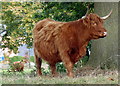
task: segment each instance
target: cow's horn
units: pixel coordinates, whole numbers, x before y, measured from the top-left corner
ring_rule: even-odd
[[[110,18],[111,13],[112,15],[112,9],[109,14],[103,17],[99,17],[104,20],[106,20],[109,16]]]
[[[87,11],[85,15],[85,16],[82,17],[82,19],[86,17],[89,13],[89,7],[87,7]]]

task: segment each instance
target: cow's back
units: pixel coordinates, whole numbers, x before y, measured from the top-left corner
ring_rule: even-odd
[[[41,29],[48,30],[52,30],[60,24],[63,22],[59,22],[49,19],[45,19],[43,20],[42,20],[37,23],[36,24],[33,30],[33,36],[34,38],[37,34],[38,35]],[[38,37],[39,36],[37,36],[37,37]]]

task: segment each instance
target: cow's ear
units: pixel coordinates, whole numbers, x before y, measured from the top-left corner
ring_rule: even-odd
[[[87,16],[83,21],[83,24],[87,26],[90,26],[90,20]]]

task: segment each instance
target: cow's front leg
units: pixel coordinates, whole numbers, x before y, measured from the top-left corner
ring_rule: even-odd
[[[73,63],[69,61],[68,62],[64,61],[64,64],[66,68],[68,73],[66,74],[70,77],[74,77],[73,70]]]
[[[65,68],[66,66],[67,71],[67,75],[70,77],[74,77],[73,70],[73,65],[72,61],[71,61],[69,56],[67,52],[63,52],[62,54],[61,52],[61,59],[64,64]]]
[[[67,42],[66,41],[65,37],[66,38],[65,36],[64,38],[64,34],[61,34],[60,36],[62,39],[63,40],[59,39],[61,40],[57,39],[56,42],[58,43],[56,43],[58,47],[59,54],[61,59],[64,64],[65,68],[66,67],[68,74],[69,77],[74,77],[73,70],[73,64],[68,53],[70,52],[68,52],[70,48]]]

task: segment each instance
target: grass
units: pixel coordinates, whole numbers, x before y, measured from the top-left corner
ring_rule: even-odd
[[[96,76],[94,75],[90,76],[92,75],[81,76],[73,78],[70,78],[65,75],[66,74],[61,74],[59,75],[63,77],[51,77],[50,75],[38,77],[39,76],[34,76],[31,71],[33,69],[27,69],[23,72],[7,72],[7,70],[2,70],[0,71],[0,75],[2,75],[2,82],[0,84],[118,84],[118,75],[114,74],[104,75],[100,74]]]

